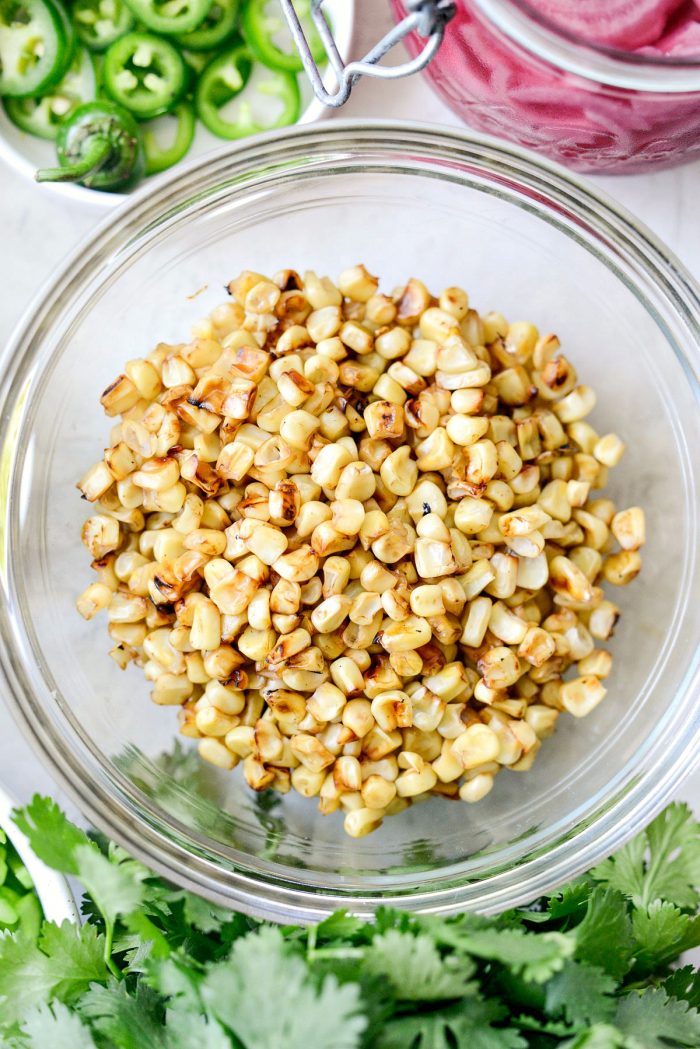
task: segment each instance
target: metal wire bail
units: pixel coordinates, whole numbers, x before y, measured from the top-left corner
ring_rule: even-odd
[[[456,8],[454,0],[404,0],[409,14],[385,35],[362,59],[345,64],[338,51],[330,28],[323,14],[324,0],[311,0],[311,17],[325,50],[329,63],[335,74],[338,86],[334,93],[329,92],[324,85],[321,72],[313,57],[306,37],[292,0],[280,0],[288,24],[316,97],[326,106],[336,108],[342,106],[349,97],[353,86],[363,76],[392,79],[408,76],[423,69],[433,58],[442,41],[446,24],[453,17]],[[427,40],[420,54],[411,60],[394,66],[381,65],[379,61],[412,31]]]

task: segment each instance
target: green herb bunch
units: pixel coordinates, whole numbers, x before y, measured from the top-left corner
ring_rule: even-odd
[[[271,926],[216,906],[164,882],[113,844],[94,840],[68,821],[52,800],[37,797],[15,817],[39,857],[53,867],[80,879],[86,890],[83,925],[43,923],[37,938],[5,933],[0,942],[0,1044],[13,1049],[528,1049],[659,1049],[700,1047],[700,973],[691,966],[671,968],[681,953],[700,944],[700,827],[683,804],[672,805],[613,857],[556,893],[492,919],[470,914],[445,919],[380,908],[371,924],[340,911],[313,928]]]

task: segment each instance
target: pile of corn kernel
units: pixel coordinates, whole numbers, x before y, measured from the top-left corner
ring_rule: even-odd
[[[179,707],[180,733],[197,740],[201,757],[225,770],[240,764],[249,787],[316,796],[321,813],[343,811],[346,833],[358,838],[430,793],[474,803],[489,793],[500,770],[526,771],[563,711],[582,718],[601,702],[612,659],[597,643],[610,639],[620,611],[604,595],[600,583],[627,584],[640,570],[646,522],[640,507],[621,510],[598,493],[625,450],[617,434],[599,435],[585,419],[595,405],[595,392],[579,381],[556,336],[493,312],[480,317],[461,288],[446,288],[437,299],[416,278],[387,296],[362,264],[343,271],[338,281],[285,269],[271,279],[247,270],[229,284],[230,301],[216,308],[183,345],[160,344],[144,359],[132,360],[100,399],[108,416],[119,417],[103,459],[87,472],[77,487],[96,508],[81,532],[99,578],[76,601],[86,620],[106,608],[117,665],[138,664],[151,684],[154,703]]]

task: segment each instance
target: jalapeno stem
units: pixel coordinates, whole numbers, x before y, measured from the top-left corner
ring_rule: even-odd
[[[60,167],[39,169],[34,175],[37,182],[74,182],[79,181],[100,168],[111,153],[113,147],[108,137],[96,135],[90,142],[82,159],[76,163]]]

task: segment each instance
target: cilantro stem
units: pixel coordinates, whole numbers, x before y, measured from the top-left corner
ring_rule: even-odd
[[[112,957],[112,952],[114,929],[114,923],[105,921],[105,936],[104,959],[106,966],[109,970],[117,979],[121,981],[123,977],[121,972]]]
[[[355,959],[363,957],[365,948],[361,947],[333,948],[316,948],[312,946],[307,949],[307,957],[312,960],[337,958],[338,959]]]

